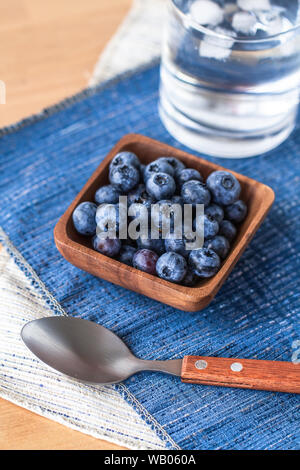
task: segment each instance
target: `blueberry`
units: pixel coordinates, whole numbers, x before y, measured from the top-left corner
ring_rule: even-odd
[[[186,250],[185,245],[185,240],[181,239],[166,238],[165,241],[165,251],[168,252],[173,252],[177,253],[186,258],[188,256],[189,252]]]
[[[245,218],[247,213],[247,207],[245,203],[241,200],[239,200],[230,205],[226,206],[225,210],[225,214],[227,219],[233,222],[238,223],[242,222]]]
[[[95,218],[97,226],[97,232],[106,232],[108,229],[108,225],[112,230],[115,229],[117,234],[119,227],[119,204],[101,204],[97,209]]]
[[[118,190],[118,189],[111,185],[106,185],[101,187],[96,191],[95,196],[95,200],[98,205],[105,203],[113,204],[118,203],[120,194],[122,194]]]
[[[180,189],[182,185],[188,181],[193,180],[197,180],[203,182],[203,178],[199,171],[195,169],[188,168],[184,169],[178,174],[178,175],[176,179],[178,185]]]
[[[122,246],[119,253],[119,258],[118,256],[119,261],[127,265],[132,266],[133,257],[135,253],[138,250],[132,246],[125,244],[126,245],[122,245]]]
[[[149,195],[158,201],[164,199],[168,199],[172,197],[175,193],[176,187],[174,179],[171,175],[164,173],[155,173],[149,177],[146,183],[146,188]]]
[[[208,214],[204,214],[199,216],[194,219],[193,226],[194,230],[196,230],[196,225],[200,228],[204,226],[204,239],[208,239],[212,238],[218,233],[219,229],[219,225],[216,219]]]
[[[211,173],[207,179],[206,183],[213,196],[213,201],[218,204],[225,205],[229,205],[233,203],[238,200],[241,190],[240,184],[235,176],[231,173],[224,171],[216,171]]]
[[[220,267],[221,262],[219,257],[217,253],[210,249],[206,248],[202,248],[200,249],[191,251],[189,258],[189,264],[191,269],[193,273],[200,277],[207,278],[211,277],[216,274]]]
[[[210,204],[209,206],[205,208],[205,214],[209,215],[215,218],[219,224],[220,224],[224,217],[224,212],[222,207],[216,204]]]
[[[218,235],[213,238],[204,242],[204,248],[208,248],[213,250],[214,251],[218,254],[220,258],[225,259],[229,251],[230,247],[229,241],[223,236],[222,235]]]
[[[140,167],[140,163],[138,158],[133,152],[129,152],[125,151],[117,154],[115,156],[112,160],[109,167],[110,170],[118,166],[123,165],[128,165],[136,167],[138,170]]]
[[[137,186],[140,180],[140,175],[139,170],[135,167],[131,165],[123,164],[124,165],[119,165],[111,169],[109,173],[109,180],[111,184],[117,188],[121,192],[127,193],[136,186]]]
[[[174,157],[161,157],[156,161],[165,161],[173,167],[175,174],[176,177],[185,167],[185,165],[178,159]]]
[[[77,206],[72,215],[73,222],[76,229],[78,233],[89,236],[94,235],[96,231],[96,224],[95,217],[97,208],[96,204],[89,202],[83,202]]]
[[[199,280],[199,277],[194,273],[192,271],[189,267],[187,270],[187,272],[184,278],[181,282],[181,284],[188,287],[192,287],[196,285],[196,284]]]
[[[113,239],[109,238],[105,238],[105,239],[96,235],[95,235],[92,240],[93,246],[95,250],[107,256],[111,257],[115,257],[119,253],[121,246],[121,242],[118,238]]]
[[[155,173],[166,173],[172,176],[174,176],[174,170],[173,168],[167,161],[163,160],[156,160],[156,161],[149,163],[146,167],[144,173],[144,179],[146,182],[148,178]]]
[[[182,237],[183,238],[177,239],[173,238],[170,236],[167,237],[164,242],[165,244],[165,248],[166,252],[173,252],[177,253],[186,258],[189,256],[190,250],[186,250],[186,243],[190,241],[192,241],[187,239],[187,238],[184,233]]]
[[[182,281],[186,275],[187,269],[187,265],[186,261],[184,257],[177,253],[171,252],[167,252],[162,255],[158,260],[156,266],[156,271],[159,277],[168,281],[177,283]]]
[[[165,251],[164,241],[161,239],[155,239],[151,238],[151,231],[149,231],[149,236],[146,238],[138,238],[137,241],[137,245],[139,249],[147,249],[155,252],[159,255],[163,254]]]
[[[208,207],[211,197],[209,190],[205,184],[197,180],[190,180],[183,184],[181,191],[181,195],[185,204],[191,204],[195,207],[198,204],[203,204]]]
[[[219,234],[225,237],[230,242],[235,238],[237,231],[235,226],[229,221],[225,219],[220,223]]]
[[[156,264],[158,259],[158,255],[154,252],[150,250],[146,249],[142,249],[135,252],[133,259],[133,266],[138,269],[147,273],[155,275],[156,273]]]

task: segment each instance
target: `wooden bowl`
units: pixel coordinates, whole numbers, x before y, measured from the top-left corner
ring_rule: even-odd
[[[72,222],[72,214],[77,205],[85,201],[93,201],[96,190],[108,182],[108,170],[110,161],[120,151],[131,151],[138,155],[142,163],[146,164],[161,156],[175,156],[184,162],[187,167],[199,169],[205,178],[213,171],[225,169],[220,166],[150,138],[134,134],[129,134],[122,138],[111,151],[96,170],[56,225],[54,232],[55,243],[61,254],[71,263],[79,268],[99,277],[179,309],[187,311],[196,311],[205,308],[216,294],[230,273],[266,216],[274,200],[274,192],[270,187],[237,173],[232,172],[240,182],[242,189],[241,198],[247,203],[248,213],[246,218],[239,228],[237,236],[227,257],[224,261],[218,273],[211,278],[202,280],[194,287],[187,287],[171,283],[160,278],[143,272],[99,253],[92,249],[91,240],[77,233]]]

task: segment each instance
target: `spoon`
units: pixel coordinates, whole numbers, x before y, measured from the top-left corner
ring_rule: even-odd
[[[144,371],[157,371],[181,377],[183,382],[190,383],[205,384],[295,393],[300,393],[300,365],[287,362],[193,356],[186,356],[182,359],[159,361],[144,360],[136,358],[121,339],[116,335],[102,326],[91,321],[70,317],[57,317],[41,318],[25,324],[21,332],[21,336],[28,349],[42,361],[54,369],[80,381],[101,384],[109,384],[123,381],[137,372]]]

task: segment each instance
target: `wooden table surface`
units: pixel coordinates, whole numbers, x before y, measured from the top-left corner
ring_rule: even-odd
[[[64,98],[75,93],[86,86],[98,57],[105,45],[116,30],[131,5],[131,0],[11,0],[0,2],[0,80],[4,81],[6,86],[6,105],[0,105],[0,127],[11,124]],[[92,438],[42,417],[8,402],[0,399],[0,449],[121,449],[114,444]]]

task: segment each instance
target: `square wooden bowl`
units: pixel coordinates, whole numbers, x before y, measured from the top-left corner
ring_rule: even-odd
[[[110,161],[120,151],[131,151],[138,155],[142,163],[146,164],[161,156],[174,156],[183,161],[187,167],[198,169],[206,179],[212,171],[225,169],[220,166],[150,138],[134,134],[129,134],[122,138],[110,152],[96,170],[56,225],[54,232],[55,243],[61,254],[71,263],[79,268],[99,277],[179,309],[187,311],[196,311],[205,308],[216,294],[230,273],[266,216],[274,200],[274,192],[270,187],[237,173],[233,172],[241,184],[242,189],[241,198],[247,203],[248,211],[246,219],[239,227],[237,236],[227,257],[224,261],[218,273],[210,279],[202,280],[194,287],[187,287],[171,283],[160,278],[143,272],[99,253],[92,249],[91,240],[77,233],[72,222],[72,214],[77,205],[85,201],[94,201],[94,195],[97,189],[108,182],[108,170]]]

